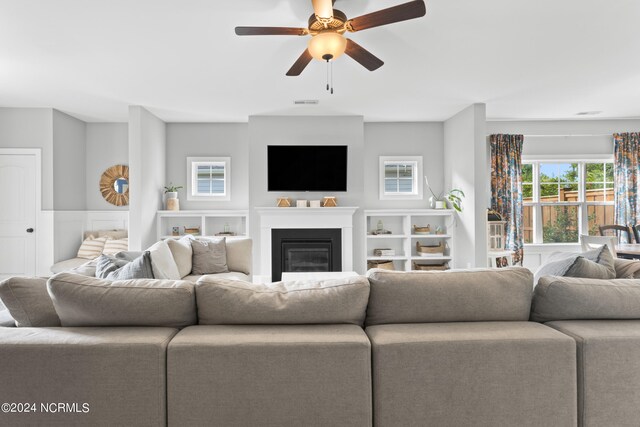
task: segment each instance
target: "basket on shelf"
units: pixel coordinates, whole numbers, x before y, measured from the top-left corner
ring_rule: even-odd
[[[378,249],[374,249],[373,254],[375,256],[382,257],[395,256],[395,251],[394,249],[386,248],[376,248]]]
[[[436,246],[424,246],[419,243],[421,242],[416,242],[416,250],[418,255],[426,257],[434,257],[443,256],[445,247],[442,241]]]
[[[448,263],[434,264],[421,264],[414,262],[413,263],[413,270],[416,271],[444,271],[449,269]]]
[[[414,233],[419,234],[429,234],[431,233],[431,229],[430,224],[425,225],[427,226],[421,226],[413,225],[413,227]]]
[[[189,227],[185,226],[184,229],[185,234],[199,235],[200,233],[200,227]]]
[[[393,261],[389,260],[372,260],[367,262],[367,269],[378,268],[378,269],[391,270],[395,270]]]

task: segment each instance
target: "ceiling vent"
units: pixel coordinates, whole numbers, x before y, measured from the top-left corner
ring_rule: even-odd
[[[602,111],[586,111],[584,112],[580,112],[576,113],[576,115],[581,116],[592,116],[597,115],[602,113]]]
[[[297,105],[315,105],[319,104],[319,100],[294,100],[294,104]]]

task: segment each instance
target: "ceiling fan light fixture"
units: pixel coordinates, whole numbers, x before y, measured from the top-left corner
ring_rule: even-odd
[[[341,56],[345,52],[347,44],[347,40],[339,33],[332,31],[325,31],[317,34],[310,39],[308,45],[308,50],[313,58],[323,61],[334,60]]]

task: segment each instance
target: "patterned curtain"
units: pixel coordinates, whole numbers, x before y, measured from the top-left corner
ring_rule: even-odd
[[[501,214],[506,224],[505,228],[506,234],[506,247],[514,252],[513,257],[514,264],[523,262],[523,212],[522,189],[522,164],[521,160],[523,143],[524,139],[523,135],[515,135],[498,134],[490,136],[491,158],[491,208]]]
[[[638,184],[640,180],[640,133],[635,132],[631,133],[624,133],[614,134],[614,153],[615,223],[617,224],[633,226],[638,223],[638,214],[640,210],[638,195]]]

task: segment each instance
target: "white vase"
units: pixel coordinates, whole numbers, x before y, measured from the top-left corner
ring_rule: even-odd
[[[164,197],[165,207],[166,210],[179,210],[178,192],[166,192]],[[168,201],[171,199],[176,199],[170,203]]]

